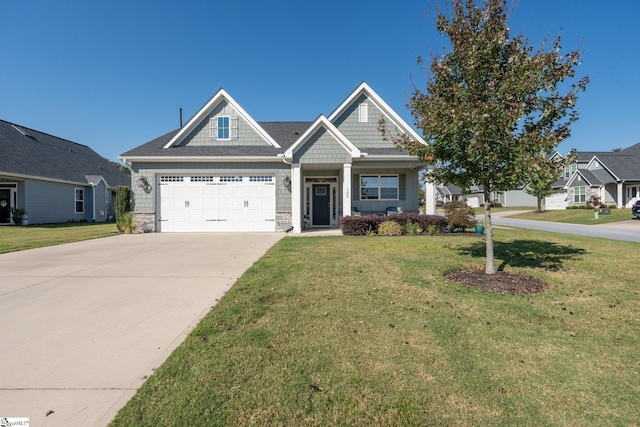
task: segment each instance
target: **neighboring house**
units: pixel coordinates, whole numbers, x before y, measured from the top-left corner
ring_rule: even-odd
[[[464,200],[469,207],[478,207],[484,205],[484,193],[483,186],[473,186],[468,192],[464,192],[458,187],[454,185],[448,185],[446,186],[437,186],[436,190],[439,200],[446,203],[447,202],[458,200]],[[536,198],[530,195],[524,191],[524,186],[519,188],[507,191],[493,191],[491,194],[491,201],[499,204],[504,207],[528,207],[535,206],[537,202]]]
[[[558,179],[552,186],[554,192],[552,195],[545,198],[545,210],[562,210],[577,204],[586,204],[586,202],[579,202],[584,194],[588,202],[590,197],[582,190],[578,190],[577,198],[578,202],[575,201],[573,192],[568,185],[569,181],[576,175],[577,171],[585,170],[590,161],[595,155],[610,154],[610,152],[582,152],[576,152],[576,160],[572,163],[566,166]],[[560,153],[556,152],[549,159],[550,162],[556,157],[563,157]]]
[[[378,129],[378,122],[382,117],[390,130],[405,134],[422,144],[426,141],[363,81],[328,117],[321,115],[312,122],[257,122],[222,88],[182,127],[120,155],[132,168],[133,211],[140,231],[178,232],[275,231],[292,230],[299,233],[305,227],[337,227],[342,215],[351,215],[352,211],[384,213],[389,206],[399,206],[406,212],[418,212],[419,173],[427,168],[427,164],[394,147],[393,142],[384,140]],[[427,198],[427,212],[435,212],[435,205]],[[435,195],[434,189],[427,183],[426,194]]]
[[[76,221],[103,222],[112,217],[116,185],[130,185],[130,178],[87,146],[76,143],[15,124],[0,120],[0,224],[9,224],[13,222],[10,208],[21,208],[27,212],[26,220],[31,224]]]
[[[619,152],[598,153],[594,154],[584,169],[578,169],[568,181],[565,187],[568,192],[569,205],[585,205],[592,196],[600,198],[600,202],[606,204],[614,204],[620,208],[625,207],[630,208],[640,197],[640,143]]]
[[[463,198],[463,194],[462,190],[458,187],[454,185],[436,185],[436,198],[438,202],[447,203],[460,200]]]

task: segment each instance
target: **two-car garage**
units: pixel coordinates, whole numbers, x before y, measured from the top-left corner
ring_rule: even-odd
[[[275,232],[276,222],[276,193],[275,176],[268,175],[185,175],[158,175],[158,231],[163,232]]]

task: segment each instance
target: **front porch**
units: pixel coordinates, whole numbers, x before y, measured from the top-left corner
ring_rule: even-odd
[[[418,191],[420,187],[420,179],[415,169],[400,166],[372,167],[368,165],[355,167],[348,163],[339,165],[306,165],[292,164],[291,190],[292,212],[297,214],[292,215],[293,234],[309,230],[328,229],[339,229],[340,217],[353,215],[353,209],[365,213],[378,212],[385,215],[390,208],[406,212],[418,212],[419,208]],[[435,187],[427,182],[425,190],[428,198],[434,199]],[[427,203],[428,213],[435,213],[435,200],[431,203]]]

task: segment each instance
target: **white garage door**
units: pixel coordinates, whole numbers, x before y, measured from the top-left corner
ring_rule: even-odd
[[[275,232],[275,177],[267,175],[231,175],[227,176],[197,175],[163,175],[159,177],[158,220],[158,230],[162,232]]]
[[[568,205],[568,195],[566,191],[561,193],[557,193],[552,195],[545,198],[545,210],[564,210]]]
[[[477,196],[467,196],[466,200],[466,204],[470,207],[474,207],[473,208],[479,207],[479,197]]]

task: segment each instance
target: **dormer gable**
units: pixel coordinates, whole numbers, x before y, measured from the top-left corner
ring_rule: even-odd
[[[391,132],[395,128],[398,133],[407,135],[421,144],[427,144],[425,140],[380,97],[366,82],[362,82],[331,114],[327,119],[333,124],[355,144],[361,148],[370,147],[381,144],[393,146],[390,142],[382,142],[382,136],[378,130],[378,122],[381,117]],[[369,134],[363,141],[359,140],[358,135]],[[355,129],[351,132],[350,127]]]
[[[269,145],[276,148],[282,148],[224,89],[220,88],[209,100],[162,148],[168,148],[186,144],[197,145]]]
[[[301,151],[313,151],[312,144],[316,149],[322,145],[331,145],[340,147],[345,159],[359,158],[362,152],[338,130],[324,115],[320,115],[294,143],[285,151],[284,156],[288,161],[299,161],[301,155]]]

